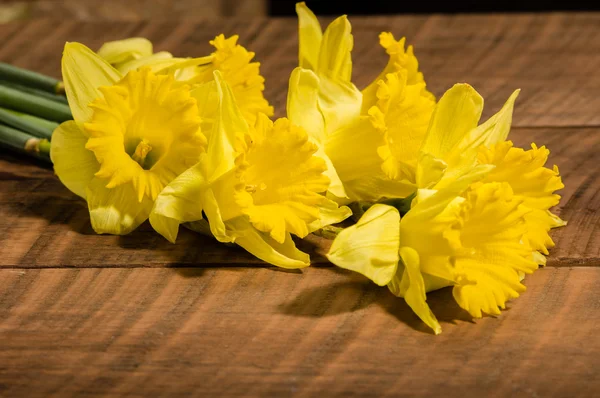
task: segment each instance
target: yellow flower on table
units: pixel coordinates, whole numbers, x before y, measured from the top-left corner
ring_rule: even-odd
[[[56,173],[65,186],[87,201],[93,228],[97,233],[127,234],[147,219],[154,201],[165,186],[180,174],[196,163],[206,148],[206,138],[200,130],[201,118],[199,107],[189,86],[177,84],[171,74],[157,75],[148,69],[134,70],[124,76],[86,47],[78,43],[67,43],[64,50],[62,68],[66,92],[74,119],[60,125],[53,134],[51,145],[51,156]]]
[[[350,209],[340,207],[320,194],[327,191],[329,180],[324,174],[326,167],[325,161],[315,155],[317,148],[309,139],[305,131],[284,118],[273,122],[265,114],[260,114],[254,126],[248,126],[235,102],[233,92],[219,72],[214,71],[219,101],[219,117],[208,136],[208,151],[201,158],[199,163],[182,174],[168,185],[160,194],[150,217],[150,221],[154,228],[170,241],[175,242],[180,223],[188,223],[191,228],[201,227],[203,220],[208,222],[211,233],[219,241],[236,243],[264,261],[284,268],[298,268],[310,265],[309,256],[296,248],[291,235],[302,237],[326,225],[342,221],[350,215]]]
[[[328,175],[332,181],[329,192],[338,202],[359,201],[375,201],[387,197],[407,197],[415,191],[414,171],[420,144],[426,132],[435,103],[433,96],[426,90],[424,82],[411,48],[405,54],[403,41],[394,43],[391,34],[382,34],[382,40],[391,55],[390,63],[381,75],[362,93],[351,82],[352,63],[351,56],[353,41],[350,24],[345,16],[340,17],[330,24],[323,34],[316,16],[302,3],[298,3],[296,7],[299,19],[299,67],[291,74],[288,98],[288,117],[294,122],[304,127],[319,148],[319,154],[329,165]]]
[[[235,35],[227,38],[222,33],[209,43],[216,49],[211,55],[197,58],[178,58],[165,51],[154,53],[152,44],[149,40],[142,38],[133,38],[105,43],[99,50],[99,55],[105,59],[123,73],[149,65],[155,73],[173,72],[176,80],[190,84],[206,83],[213,80],[213,70],[219,70],[232,89],[233,93],[243,115],[250,124],[254,123],[259,112],[269,116],[273,116],[274,110],[263,95],[265,78],[260,75],[260,63],[252,61],[256,53],[250,52],[238,43],[239,36]]]
[[[419,317],[437,333],[442,330],[427,305],[425,293],[447,286],[453,286],[454,296],[459,305],[475,317],[481,317],[483,313],[497,315],[508,299],[517,297],[525,288],[520,282],[524,274],[532,273],[540,263],[544,265],[547,248],[553,245],[547,231],[565,223],[549,211],[561,198],[553,192],[563,187],[557,168],[544,168],[549,151],[532,143],[532,150],[517,149],[506,139],[510,130],[513,107],[518,91],[514,93],[500,111],[483,124],[478,124],[483,107],[483,99],[470,85],[458,84],[445,93],[437,105],[418,152],[415,164],[414,179],[417,192],[410,209],[402,219],[396,207],[379,204],[372,206],[355,225],[342,231],[332,245],[328,258],[338,266],[359,272],[381,285],[387,285],[394,294],[403,297]]]
[[[342,231],[335,239],[328,255],[329,260],[341,267],[361,273],[382,286],[386,285],[395,296],[403,297],[416,314],[437,334],[441,333],[441,327],[426,303],[426,292],[453,285],[453,295],[458,304],[478,319],[483,313],[498,315],[508,300],[518,297],[525,289],[521,282],[521,273],[531,273],[538,268],[531,255],[531,248],[523,238],[527,231],[525,218],[528,211],[506,183],[488,183],[471,187],[463,194],[463,188],[479,176],[473,175],[431,195],[414,206],[401,220],[397,209],[386,205],[376,204],[367,211],[357,224]]]

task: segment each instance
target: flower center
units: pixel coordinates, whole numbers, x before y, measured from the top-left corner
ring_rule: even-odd
[[[144,169],[148,169],[152,166],[146,167],[145,162],[146,164],[146,158],[148,154],[152,149],[152,148],[146,141],[142,139],[136,147],[135,152],[130,157],[135,161]]]

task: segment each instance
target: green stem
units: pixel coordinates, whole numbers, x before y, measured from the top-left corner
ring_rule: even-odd
[[[0,121],[6,125],[22,131],[39,138],[51,139],[52,134],[58,125],[59,124],[55,123],[29,115],[17,112],[0,107]]]
[[[0,79],[9,81],[10,82],[37,89],[50,93],[55,94],[59,93],[59,90],[61,86],[61,82],[57,79],[11,65],[4,63],[0,63]]]
[[[28,93],[36,96],[41,97],[68,105],[68,101],[65,95],[54,94],[49,92],[34,88],[22,85],[7,81],[0,80],[0,85],[6,86],[14,89],[18,91]]]
[[[21,92],[5,86],[0,86],[0,106],[8,108],[57,122],[61,122],[73,119],[69,106],[61,103],[27,93]]]
[[[35,137],[16,129],[0,124],[0,145],[18,152],[30,155],[50,162],[50,144],[48,140]]]

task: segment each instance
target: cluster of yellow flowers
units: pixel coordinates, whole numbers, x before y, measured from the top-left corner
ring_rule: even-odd
[[[296,248],[292,235],[300,237],[346,219],[352,214],[348,204],[362,213],[359,221],[338,233],[327,256],[337,266],[359,272],[403,299],[436,334],[442,329],[425,301],[427,292],[451,285],[456,302],[473,316],[496,315],[506,302],[523,291],[522,278],[543,263],[553,242],[547,233],[564,222],[548,210],[560,201],[554,192],[563,187],[557,168],[544,168],[549,152],[545,147],[515,148],[508,138],[517,90],[498,113],[479,125],[484,100],[469,84],[456,84],[438,100],[428,91],[412,47],[384,32],[379,42],[389,55],[389,63],[377,78],[361,92],[351,81],[353,36],[345,15],[332,22],[323,33],[315,14],[299,2],[299,65],[290,75],[286,117],[272,121],[273,109],[263,96],[264,82],[253,54],[237,43],[237,37],[217,36],[211,43],[216,49],[211,55],[198,58],[177,58],[166,52],[153,53],[153,45],[145,39],[136,38],[107,43],[96,53],[79,43],[66,43],[62,64],[63,78],[74,121],[64,122],[53,134],[51,156],[58,177],[72,191],[87,201],[93,228],[98,233],[127,234],[148,219],[155,230],[174,243],[181,223],[194,230],[209,231],[220,242],[236,243],[260,259],[280,267],[298,268],[310,265],[309,256]]]

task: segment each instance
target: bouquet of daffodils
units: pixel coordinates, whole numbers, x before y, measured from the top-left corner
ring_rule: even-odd
[[[51,135],[50,155],[56,174],[67,188],[87,202],[92,226],[97,233],[128,234],[148,219],[156,232],[175,243],[180,225],[212,236],[219,242],[237,244],[265,262],[288,269],[310,266],[310,256],[296,248],[294,239],[323,231],[334,238],[326,258],[337,266],[357,272],[404,300],[437,335],[442,329],[426,302],[426,292],[450,286],[457,304],[477,318],[485,314],[498,315],[507,302],[524,291],[523,278],[545,263],[545,256],[553,245],[548,231],[566,223],[549,211],[561,199],[555,192],[563,187],[557,167],[545,168],[549,152],[545,147],[517,148],[508,139],[518,89],[495,115],[480,124],[484,100],[469,84],[456,84],[438,100],[428,91],[412,47],[388,33],[380,34],[380,44],[389,56],[389,63],[374,81],[361,91],[351,82],[353,36],[346,16],[336,19],[323,31],[316,17],[303,3],[299,3],[299,65],[290,75],[286,117],[272,121],[273,109],[263,96],[264,82],[253,54],[237,43],[238,37],[217,36],[212,42],[214,53],[198,58],[180,58],[166,52],[154,53],[152,44],[142,37],[107,43],[96,53],[79,43],[66,43],[62,61],[62,75],[70,112],[52,120],[62,122]]]

